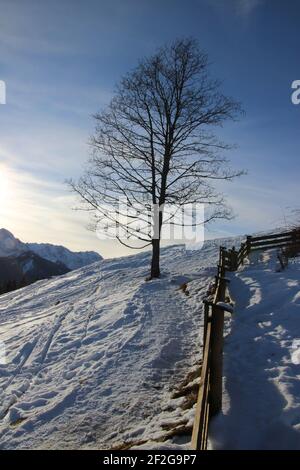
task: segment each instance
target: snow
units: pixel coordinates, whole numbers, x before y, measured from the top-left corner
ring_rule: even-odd
[[[28,259],[30,260],[27,260],[23,266],[23,270],[24,274],[28,272],[34,268],[34,263],[33,259]]]
[[[224,385],[223,412],[211,422],[210,447],[216,449],[300,449],[300,259],[293,263],[284,271],[279,272],[275,249],[267,251],[252,254],[250,263],[231,275],[230,291],[236,303],[229,333],[225,340],[224,351]]]
[[[174,443],[170,441],[158,443],[163,433],[162,424],[183,420],[192,426],[194,410],[181,410],[180,399],[171,399],[172,390],[184,377],[194,364],[199,364],[201,345],[202,300],[212,277],[215,273],[220,241],[210,241],[200,251],[186,251],[181,245],[162,249],[162,279],[146,282],[150,261],[150,253],[144,253],[129,257],[102,261],[47,281],[40,281],[30,286],[0,297],[0,335],[7,355],[0,366],[0,449],[108,448],[126,441],[142,442],[151,440],[153,446],[188,446],[187,442]],[[188,296],[179,286],[188,281]]]
[[[162,249],[162,279],[146,282],[151,257],[148,252],[128,257],[101,261],[47,281],[41,281],[20,290],[0,296],[0,449],[90,449],[109,448],[130,442],[134,449],[189,449],[189,436],[166,438],[166,430],[183,422],[187,429],[193,425],[195,408],[184,409],[184,397],[173,398],[175,388],[200,363],[202,330],[202,301],[215,274],[220,246],[239,246],[240,238],[208,241],[201,250],[186,251],[182,245]],[[230,273],[230,292],[235,304],[233,314],[226,315],[226,334],[224,348],[224,404],[222,413],[211,422],[209,445],[211,449],[300,449],[300,289],[299,285],[300,263],[294,261],[284,272],[278,272],[275,250],[251,255],[251,261],[235,273]],[[192,383],[199,383],[199,376]],[[187,282],[187,290],[181,288]]]

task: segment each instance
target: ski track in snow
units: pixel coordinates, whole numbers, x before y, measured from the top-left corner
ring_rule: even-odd
[[[230,290],[236,302],[230,333],[225,339],[224,350],[224,396],[223,413],[212,421],[210,440],[212,449],[300,449],[300,265],[290,263],[285,272],[276,272],[278,265],[276,258],[276,249],[263,252],[251,254],[250,264],[245,265],[241,270],[231,275]]]
[[[186,251],[180,246],[162,249],[163,277],[146,283],[150,258],[148,252],[129,257],[102,261],[47,281],[40,281],[28,287],[0,297],[0,339],[5,343],[7,363],[0,365],[0,449],[29,448],[107,448],[126,439],[150,439],[159,429],[159,416],[164,417],[164,409],[170,398],[170,390],[185,374],[200,354],[202,300],[211,276],[215,274],[219,243],[211,240],[202,250]],[[190,296],[185,296],[178,286],[189,280]]]

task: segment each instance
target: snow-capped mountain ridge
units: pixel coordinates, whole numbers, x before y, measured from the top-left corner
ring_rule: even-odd
[[[102,257],[97,253],[93,251],[79,252],[73,252],[63,246],[57,245],[53,245],[46,243],[26,243],[27,247],[32,251],[44,258],[50,261],[55,262],[59,261],[72,270],[91,264],[102,259]]]
[[[54,263],[64,264],[70,270],[76,269],[100,260],[103,258],[97,253],[92,251],[82,252],[74,252],[63,246],[54,245],[46,243],[25,243],[16,238],[13,234],[2,227],[0,230],[0,257],[9,257],[18,256],[23,253],[28,252],[33,252],[42,258],[43,258]]]

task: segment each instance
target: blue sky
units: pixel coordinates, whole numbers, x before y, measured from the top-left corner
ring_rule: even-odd
[[[0,226],[8,228],[25,241],[41,241],[64,244],[72,249],[95,249],[108,257],[127,253],[116,244],[99,241],[94,234],[86,230],[87,215],[72,210],[74,199],[64,184],[65,179],[79,176],[89,152],[87,142],[94,125],[91,115],[108,102],[120,77],[135,66],[139,58],[151,54],[156,47],[177,37],[194,36],[209,55],[212,75],[223,80],[223,91],[242,102],[246,115],[240,122],[227,125],[218,132],[226,141],[237,144],[237,148],[228,155],[234,167],[248,169],[248,175],[221,186],[236,214],[234,221],[217,223],[210,228],[208,237],[249,233],[284,224],[284,217],[298,202],[300,162],[298,157],[299,141],[300,107],[291,103],[291,83],[300,78],[299,45],[299,24],[300,4],[295,0],[185,0],[62,0],[58,1],[18,0],[0,0],[0,79],[7,83],[7,105],[0,105]]]

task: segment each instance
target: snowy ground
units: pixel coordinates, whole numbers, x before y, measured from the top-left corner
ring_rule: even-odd
[[[145,282],[149,265],[149,253],[143,253],[130,257],[102,261],[48,281],[41,281],[25,288],[0,297],[0,449],[72,448],[83,449],[109,448],[124,442],[144,442],[136,448],[189,448],[188,439],[159,442],[164,433],[162,425],[183,421],[192,425],[194,411],[181,409],[182,398],[171,399],[172,392],[195,363],[199,364],[201,349],[202,300],[217,264],[219,244],[238,247],[240,239],[208,241],[202,250],[186,251],[180,246],[162,249],[163,276],[160,280]],[[227,322],[224,352],[224,412],[211,423],[210,447],[214,449],[300,449],[300,263],[291,264],[285,272],[276,272],[276,251],[272,251],[251,255],[250,263],[231,275],[230,291],[237,303],[232,320]],[[189,296],[185,295],[178,287],[188,281]]]
[[[146,440],[159,437],[162,423],[182,417],[175,399],[170,402],[170,391],[183,377],[195,361],[199,361],[202,308],[201,302],[210,278],[215,272],[219,242],[210,241],[200,251],[186,251],[180,246],[162,249],[163,276],[160,280],[145,282],[149,266],[149,253],[143,253],[130,257],[102,261],[48,281],[40,281],[31,286],[0,297],[0,334],[2,349],[2,363],[0,367],[0,449],[27,448],[107,448],[124,441]],[[186,296],[178,287],[188,280],[190,295]]]
[[[224,384],[225,388],[223,413],[212,422],[210,441],[211,447],[217,449],[300,449],[300,257],[283,272],[276,272],[276,249],[257,254],[252,253],[250,263],[238,272],[231,275],[230,291],[236,302],[235,312],[231,324],[231,333],[225,338],[224,355]]]

